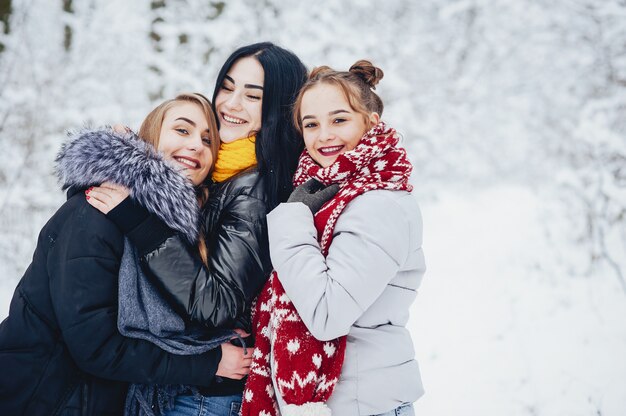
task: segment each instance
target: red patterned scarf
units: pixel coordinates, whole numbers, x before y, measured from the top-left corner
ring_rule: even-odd
[[[283,289],[275,270],[256,300],[253,322],[256,343],[251,367],[243,397],[242,416],[280,416],[274,389],[275,385],[287,406],[282,408],[282,416],[309,415],[321,416],[330,414],[330,410],[325,404],[331,395],[341,372],[346,344],[345,336],[329,341],[319,341],[312,336]],[[338,218],[350,201],[365,192],[377,189],[402,190],[411,191],[412,187],[408,182],[412,167],[404,149],[395,148],[399,140],[395,130],[381,122],[365,134],[354,149],[340,155],[331,166],[324,168],[317,164],[305,150],[301,156],[294,180],[294,187],[314,178],[326,185],[340,184],[340,191],[315,214],[314,221],[322,254],[326,256],[332,241],[334,228]]]

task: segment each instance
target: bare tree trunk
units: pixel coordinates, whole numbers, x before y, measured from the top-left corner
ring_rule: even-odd
[[[10,18],[12,10],[11,4],[11,0],[0,0],[0,21],[3,25],[3,33],[7,36],[10,32]],[[4,51],[5,45],[0,41],[0,53]]]
[[[64,27],[64,47],[66,51],[70,50],[72,43],[72,38],[73,34],[72,29],[67,23]],[[63,11],[67,13],[74,14],[73,4],[73,0],[63,0]]]

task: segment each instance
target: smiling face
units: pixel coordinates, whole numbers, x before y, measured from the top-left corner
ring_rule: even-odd
[[[352,109],[341,88],[334,85],[321,83],[307,90],[302,97],[302,101],[300,109],[300,119],[302,123],[302,131],[307,151],[316,162],[323,167],[327,167],[334,163],[339,155],[355,148],[364,134],[374,125],[378,123],[379,117],[377,113],[371,113],[366,117],[362,114]]]
[[[180,102],[166,111],[161,128],[158,144],[158,150],[188,177],[194,185],[199,185],[204,181],[210,171],[213,164],[214,156],[211,150],[211,135],[206,117],[201,107],[197,104],[190,102]]]
[[[222,141],[228,143],[254,134],[261,129],[261,117],[264,77],[264,70],[260,63],[253,57],[245,57],[236,61],[228,72],[215,99],[215,106],[220,124],[220,137]]]

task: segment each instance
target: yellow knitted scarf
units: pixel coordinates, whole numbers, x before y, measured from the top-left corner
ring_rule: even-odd
[[[256,136],[249,136],[251,137],[242,138],[229,143],[221,142],[214,168],[212,175],[212,179],[216,182],[223,182],[236,174],[252,166],[256,165],[255,144]]]

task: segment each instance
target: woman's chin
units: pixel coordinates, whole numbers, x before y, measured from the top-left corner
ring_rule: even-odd
[[[223,125],[219,132],[220,136],[220,140],[225,143],[230,143],[244,137],[247,134],[241,130],[243,129],[234,128],[230,128]]]
[[[330,157],[321,156],[317,155],[319,156],[313,158],[314,161],[323,168],[326,168],[332,165],[337,159],[338,155]]]
[[[193,186],[197,186],[203,182],[203,177],[202,179],[198,177],[199,176],[195,174],[192,172],[188,172],[190,171],[186,170],[184,171],[183,172],[184,176],[191,182]]]

